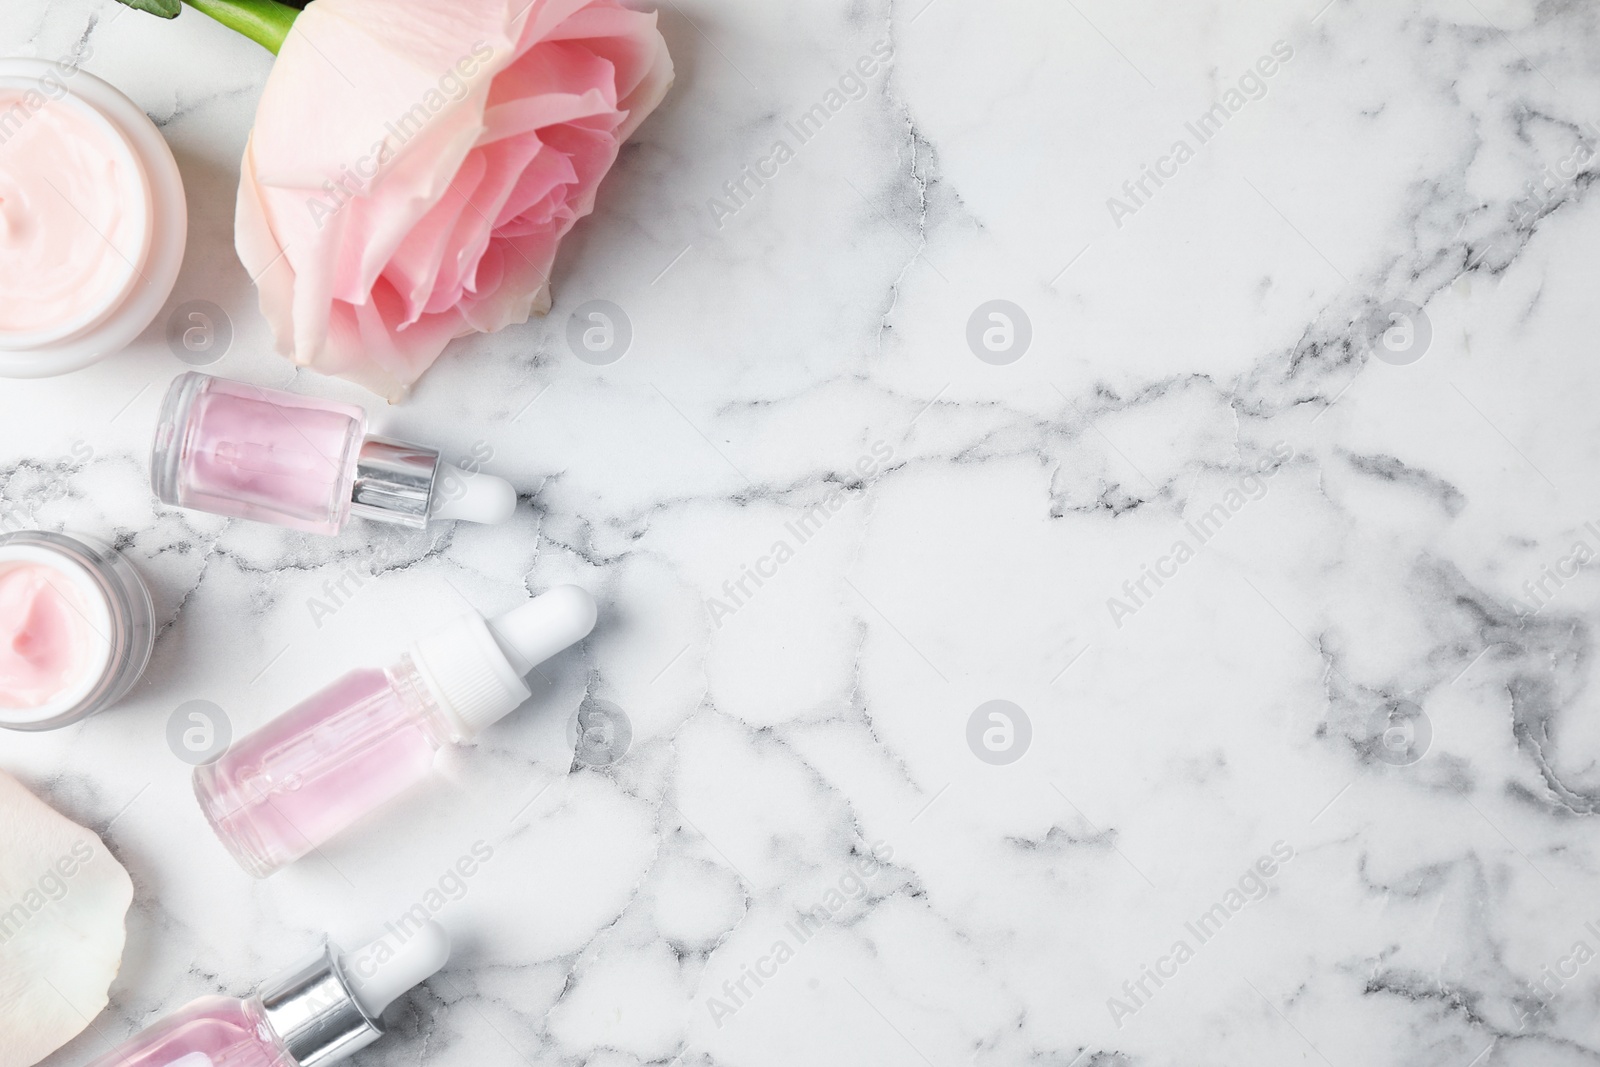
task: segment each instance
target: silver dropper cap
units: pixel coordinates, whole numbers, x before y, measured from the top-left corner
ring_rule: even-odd
[[[310,1067],[346,1057],[376,1041],[384,1032],[380,1023],[366,1012],[354,994],[340,964],[341,952],[333,944],[326,942],[318,954],[260,988],[258,995],[268,1024],[280,1040],[286,1053],[301,1067]]]
[[[351,515],[421,530],[427,526],[441,454],[434,449],[380,437],[367,437],[360,447],[351,495]]]

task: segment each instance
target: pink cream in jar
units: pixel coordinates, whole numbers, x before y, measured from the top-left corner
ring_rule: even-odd
[[[159,131],[137,106],[111,86],[72,65],[28,60],[0,60],[0,377],[43,377],[77,370],[127,346],[152,321],[170,295],[181,263],[187,231],[185,199],[176,163]]]
[[[0,536],[0,728],[44,731],[72,723],[122,700],[137,682],[149,660],[154,638],[153,608],[146,587],[130,563],[114,550],[88,539],[37,531],[23,531]]]

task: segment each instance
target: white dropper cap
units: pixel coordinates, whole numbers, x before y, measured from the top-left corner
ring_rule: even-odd
[[[515,488],[504,479],[480,472],[470,472],[452,465],[440,465],[429,507],[429,517],[433,519],[462,520],[486,524],[497,524],[510,518],[516,508],[517,496]]]
[[[451,947],[448,932],[437,921],[428,921],[403,941],[389,934],[357,950],[342,954],[339,959],[339,967],[352,996],[370,1018],[377,1019],[393,1001],[440,970],[448,959]]]
[[[434,699],[451,723],[456,741],[468,740],[521,705],[532,695],[523,678],[539,664],[586,637],[596,624],[597,608],[592,595],[577,586],[559,586],[490,621],[479,615],[469,615],[442,631],[412,645],[411,658]]]

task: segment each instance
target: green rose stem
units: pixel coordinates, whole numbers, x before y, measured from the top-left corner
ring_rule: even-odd
[[[300,11],[276,0],[182,0],[188,5],[260,44],[274,54],[278,53]]]
[[[277,56],[300,10],[295,6],[274,0],[166,0],[120,0],[124,5],[167,19],[178,17],[184,3],[254,41]]]

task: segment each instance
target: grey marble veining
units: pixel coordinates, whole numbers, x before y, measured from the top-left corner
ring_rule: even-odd
[[[516,482],[526,497],[508,526],[313,538],[155,506],[143,470],[156,404],[180,363],[157,328],[122,356],[66,379],[0,385],[0,500],[35,523],[113,537],[151,578],[163,629],[147,682],[118,710],[57,734],[0,738],[0,764],[105,836],[137,884],[127,956],[108,1011],[48,1067],[76,1065],[196,994],[244,990],[331,933],[353,943],[421,903],[457,935],[456,960],[412,1000],[365,1063],[738,1064],[1580,1064],[1600,1059],[1599,727],[1593,684],[1600,522],[1595,321],[1600,13],[1592,4],[1495,0],[975,4],[969,0],[661,5],[679,76],[562,252],[549,319],[456,345],[399,408],[277,361],[230,243],[236,167],[269,57],[192,13],[168,25],[96,0],[14,0],[0,22],[0,53],[52,57],[79,50],[160,123],[184,167],[194,233],[176,294],[226,308],[236,336],[214,372],[368,404],[380,428],[436,442]],[[381,663],[466,602],[490,611],[569,580],[596,591],[603,622],[587,643],[553,663],[533,704],[445,762],[439,783],[316,858],[260,884],[236,870],[205,828],[164,732],[176,706],[208,699],[245,731],[352,666]],[[567,349],[567,317],[593,298],[621,306],[634,328],[625,358],[593,367]],[[568,721],[598,701],[624,710],[632,741],[611,765],[575,760]],[[1021,309],[1032,337],[1020,359],[980,359],[970,341],[975,311],[997,299]],[[1014,704],[1008,752],[983,747],[994,700]],[[480,842],[493,856],[465,881],[449,868]],[[857,62],[887,56],[855,93]]]

